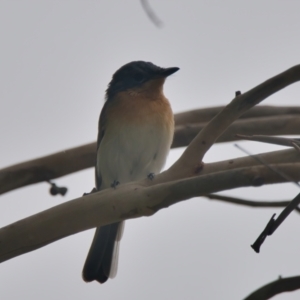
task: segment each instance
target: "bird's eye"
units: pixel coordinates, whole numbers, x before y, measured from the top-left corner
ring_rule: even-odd
[[[140,83],[144,81],[145,77],[143,74],[139,73],[138,73],[133,76],[133,77],[136,82]]]

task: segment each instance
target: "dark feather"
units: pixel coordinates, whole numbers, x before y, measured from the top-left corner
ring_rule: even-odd
[[[95,232],[94,238],[87,257],[83,270],[82,274],[84,281],[89,282],[95,280],[101,283],[106,282],[109,276],[112,263],[112,259],[114,248],[115,242],[117,235],[120,223],[114,223],[106,226],[98,227]],[[98,126],[97,153],[105,133],[106,123],[106,114],[107,108],[109,104],[106,102],[101,112]],[[100,190],[102,181],[101,175],[96,167],[95,173],[97,190]]]
[[[112,224],[97,228],[95,233],[94,238],[87,257],[83,270],[82,274],[84,281],[89,282],[95,280],[101,283],[106,282],[109,277],[110,272],[115,241],[117,236],[119,226],[120,222]]]

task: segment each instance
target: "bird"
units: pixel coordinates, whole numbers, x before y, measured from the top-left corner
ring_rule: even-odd
[[[153,180],[163,167],[170,149],[174,133],[174,116],[169,102],[163,92],[165,79],[179,70],[178,67],[161,68],[150,62],[142,61],[133,61],[124,65],[114,73],[106,91],[104,105],[100,114],[98,126],[97,153],[95,171],[96,190],[98,191],[109,188],[118,188],[119,184],[145,179]],[[83,280],[87,282],[96,281],[103,283],[116,276],[118,261],[119,243],[121,239],[124,227],[124,221],[96,228],[95,234],[82,271]]]

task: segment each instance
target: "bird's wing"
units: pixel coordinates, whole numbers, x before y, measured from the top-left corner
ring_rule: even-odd
[[[98,155],[98,150],[100,146],[102,140],[104,136],[107,122],[107,109],[109,105],[109,103],[107,100],[104,105],[100,114],[98,125],[98,129],[97,146],[97,157]],[[95,178],[97,190],[99,190],[101,186],[102,180],[101,174],[97,167],[95,169]]]

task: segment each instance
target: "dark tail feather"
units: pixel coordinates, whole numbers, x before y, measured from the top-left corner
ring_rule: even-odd
[[[119,240],[119,236],[118,232],[122,226],[120,222],[112,224],[97,228],[94,237],[93,241],[91,246],[83,269],[82,276],[85,282],[89,282],[95,280],[101,283],[106,282],[110,275],[111,269],[113,262],[113,258],[114,248],[116,245],[116,240]]]

